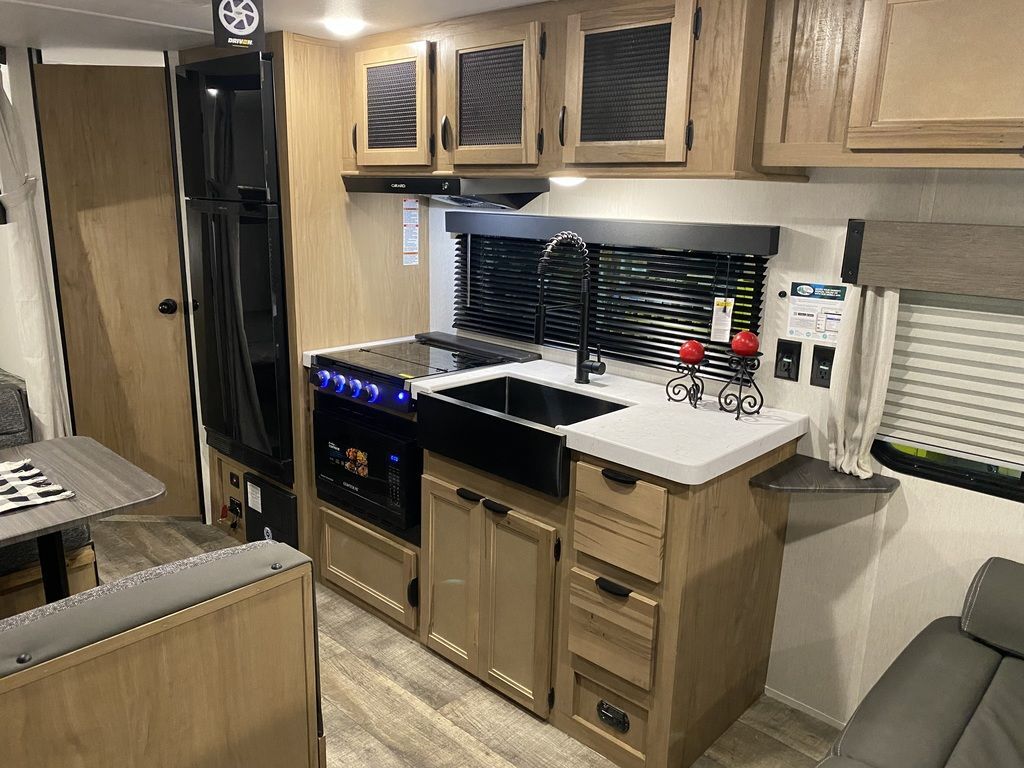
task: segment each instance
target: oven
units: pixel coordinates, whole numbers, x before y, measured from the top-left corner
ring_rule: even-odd
[[[422,472],[422,451],[416,439],[416,424],[413,418],[397,415],[321,392],[315,392],[313,413],[314,455],[317,494],[322,499],[411,541],[417,537],[420,518],[420,479]]]

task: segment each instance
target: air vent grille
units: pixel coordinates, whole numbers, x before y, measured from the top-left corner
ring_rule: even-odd
[[[671,23],[653,25],[586,34],[584,44],[584,65],[581,117],[581,142],[664,140],[671,33]]]
[[[461,53],[459,58],[459,144],[463,146],[502,145],[516,145],[522,143],[523,89],[523,44]]]
[[[416,73],[417,65],[415,60],[367,67],[366,72],[367,84],[367,113],[368,119],[367,140],[369,149],[415,148],[417,144],[417,122]]]

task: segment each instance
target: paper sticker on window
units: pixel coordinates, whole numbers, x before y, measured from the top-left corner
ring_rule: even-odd
[[[735,299],[717,295],[714,300],[710,340],[714,342],[729,342],[731,338],[732,321]]]

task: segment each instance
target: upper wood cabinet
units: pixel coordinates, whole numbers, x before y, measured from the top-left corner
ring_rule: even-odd
[[[442,150],[454,165],[530,165],[538,162],[538,133],[540,129],[541,54],[541,25],[537,21],[509,26],[488,26],[475,31],[442,39],[438,44],[437,72],[438,134]]]
[[[564,147],[563,158],[566,163],[683,163],[686,159],[696,0],[648,1],[601,7],[570,15],[567,24],[565,84],[565,102],[559,128],[559,138]]]
[[[852,149],[1009,150],[1021,152],[1024,140],[1024,1],[1008,0],[865,0],[847,144]]]
[[[432,164],[431,137],[431,98],[432,76],[430,70],[431,44],[425,41],[358,52],[355,56],[357,121],[353,130],[357,164],[361,166],[428,166]]]

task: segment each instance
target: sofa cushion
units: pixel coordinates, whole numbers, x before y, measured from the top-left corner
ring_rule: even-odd
[[[912,641],[868,694],[832,750],[836,755],[864,763],[875,768],[944,768],[987,691],[1004,657],[998,652],[961,633],[958,618],[948,617],[934,622]]]
[[[21,571],[38,563],[38,548],[36,540],[29,540],[0,547],[0,576]],[[91,540],[91,533],[88,525],[76,528],[68,529],[63,532],[64,553],[69,554],[87,545]]]
[[[967,592],[961,619],[961,628],[967,633],[981,641],[1012,654],[1024,657],[1024,565],[1001,558],[990,558],[979,570]]]
[[[1020,768],[1024,763],[1024,661],[1013,657],[1005,657],[998,669],[978,708],[956,746],[947,768]]]

